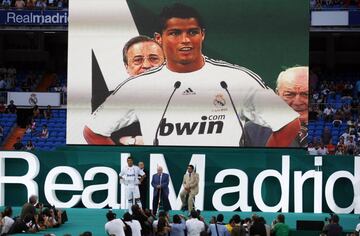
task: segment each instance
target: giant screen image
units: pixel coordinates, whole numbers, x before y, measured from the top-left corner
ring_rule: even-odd
[[[307,134],[308,84],[308,3],[303,1],[288,2],[284,0],[269,2],[245,0],[215,1],[145,1],[104,0],[100,1],[72,1],[69,11],[68,96],[67,144],[116,145],[205,146],[305,147]]]

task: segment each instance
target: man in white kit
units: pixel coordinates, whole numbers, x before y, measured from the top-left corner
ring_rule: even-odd
[[[90,121],[84,128],[84,139],[108,139],[113,132],[139,120],[145,145],[228,146],[243,146],[243,125],[246,119],[271,129],[272,133],[268,139],[266,145],[276,147],[287,147],[297,137],[300,127],[299,115],[294,111],[271,90],[264,83],[260,77],[253,72],[243,67],[207,58],[202,53],[202,44],[205,38],[205,30],[200,16],[195,9],[181,4],[175,4],[163,9],[161,16],[161,30],[155,34],[155,38],[162,47],[166,58],[166,63],[159,67],[148,71],[137,77],[132,77],[121,83],[111,96],[93,114]]]
[[[145,173],[137,166],[133,164],[133,159],[130,155],[127,159],[127,162],[128,166],[122,169],[119,175],[120,181],[120,183],[123,183],[126,187],[126,197],[129,211],[131,212],[131,206],[135,204],[137,204],[141,209],[142,207],[139,189],[138,185],[140,184],[145,177]]]

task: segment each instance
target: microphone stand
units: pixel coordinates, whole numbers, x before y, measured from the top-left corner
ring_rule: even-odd
[[[222,88],[226,91],[229,97],[233,108],[236,115],[238,121],[240,125],[242,132],[239,142],[239,146],[244,146],[245,142],[244,137],[244,129],[242,123],[240,119],[237,111],[235,106],[231,95],[229,91],[228,92],[228,87],[226,82],[225,81],[221,81],[220,84]]]
[[[158,126],[157,127],[154,140],[153,139],[153,144],[154,146],[158,146],[159,144],[158,135],[160,127],[163,121],[163,119],[166,113],[167,109],[174,94],[176,90],[180,87],[181,83],[180,81],[176,81],[174,84],[174,89],[169,98],[166,104],[166,106],[163,113]]]

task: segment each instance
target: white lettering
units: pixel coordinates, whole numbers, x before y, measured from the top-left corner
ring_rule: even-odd
[[[95,175],[99,173],[104,174],[108,176],[108,183],[104,184],[92,185],[85,188],[82,194],[82,202],[86,208],[103,208],[108,205],[115,209],[119,209],[120,205],[117,203],[118,183],[118,175],[116,171],[111,168],[107,167],[95,167],[90,169],[85,173],[84,180],[94,180]],[[94,192],[103,190],[107,190],[107,197],[104,201],[100,203],[96,203],[92,200],[92,196]]]
[[[323,183],[322,176],[322,171],[318,171],[312,170],[305,172],[303,176],[301,171],[295,171],[294,174],[294,202],[295,206],[294,207],[294,211],[297,213],[302,213],[303,211],[303,185],[306,180],[313,178],[314,180],[314,213],[322,213],[322,181]]]
[[[235,169],[226,169],[221,171],[216,175],[215,179],[215,183],[223,183],[224,178],[229,175],[239,177],[239,184],[238,186],[219,188],[221,189],[216,190],[212,198],[212,203],[215,209],[219,211],[233,211],[240,207],[241,211],[252,211],[252,207],[248,205],[248,177],[246,173],[241,170]],[[230,193],[234,193],[239,192],[239,198],[237,202],[233,205],[229,206],[224,205],[221,200],[223,195]]]
[[[359,200],[360,188],[360,157],[358,156],[354,158],[354,175],[347,171],[338,171],[333,173],[328,179],[325,188],[325,198],[330,209],[331,210],[335,213],[342,214],[347,214],[353,211],[354,210],[356,214],[360,213],[360,204]],[[334,189],[335,182],[341,178],[346,178],[350,180],[352,182],[354,193],[353,201],[351,205],[347,207],[343,208],[340,207],[336,204],[333,193]]]
[[[38,174],[40,169],[40,165],[39,161],[37,157],[31,153],[27,152],[13,152],[1,151],[0,154],[0,204],[1,206],[5,205],[5,184],[22,184],[26,186],[27,190],[27,199],[32,195],[38,195],[38,186],[34,179]],[[28,165],[28,170],[26,174],[22,176],[5,176],[5,163],[6,159],[15,159],[13,158],[25,160]]]
[[[83,183],[82,178],[78,171],[75,168],[67,166],[59,166],[52,169],[48,174],[45,180],[44,189],[45,196],[48,202],[52,205],[54,205],[58,208],[70,208],[76,205],[81,199],[81,195],[73,195],[69,201],[63,202],[58,199],[56,195],[56,190],[73,191],[83,191]],[[66,174],[72,179],[72,184],[56,184],[56,178],[61,174]]]
[[[277,212],[281,209],[282,212],[288,212],[289,204],[289,183],[290,173],[289,175],[290,169],[290,157],[287,155],[282,155],[282,174],[275,170],[270,169],[260,172],[257,176],[254,182],[253,190],[253,194],[254,200],[260,211],[269,212]],[[262,192],[261,190],[263,182],[267,177],[274,177],[278,179],[280,183],[281,189],[281,195],[280,200],[278,204],[274,206],[269,206],[264,203],[262,196]]]
[[[15,23],[15,17],[17,15],[13,12],[7,12],[7,22],[11,23]]]

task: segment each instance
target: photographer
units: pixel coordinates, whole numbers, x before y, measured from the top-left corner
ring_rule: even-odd
[[[342,225],[341,227],[339,224],[339,216],[335,214],[332,214],[330,219],[330,223],[325,226],[323,230],[322,235],[333,236],[341,236],[343,231]]]

